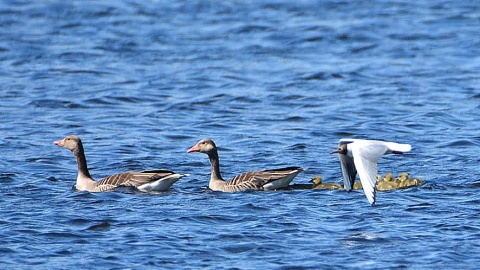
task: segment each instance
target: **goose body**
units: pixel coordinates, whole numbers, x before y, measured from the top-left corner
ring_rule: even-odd
[[[352,190],[357,173],[359,174],[360,180],[367,199],[372,206],[376,202],[377,166],[378,160],[385,154],[400,154],[411,150],[411,146],[408,144],[401,144],[393,142],[389,142],[373,140],[351,139],[340,139],[339,144],[339,148],[331,153],[338,153],[342,172],[345,190],[349,191]]]
[[[217,148],[214,142],[209,139],[201,140],[187,151],[189,153],[194,152],[198,152],[207,154],[210,160],[211,166],[211,175],[209,184],[209,188],[214,191],[231,192],[247,190],[271,190],[284,188],[288,187],[289,183],[301,172],[305,170],[300,167],[290,167],[268,170],[247,172],[236,176],[226,182],[221,176],[219,160]]]
[[[141,191],[163,191],[167,190],[177,181],[181,178],[188,175],[174,173],[173,171],[167,170],[152,170],[136,172],[126,172],[110,175],[98,181],[94,181],[89,172],[85,156],[82,142],[78,136],[70,135],[61,140],[55,141],[54,144],[65,148],[71,150],[75,157],[77,162],[78,170],[77,178],[75,188],[80,191],[99,192],[110,191],[118,187],[134,187]]]

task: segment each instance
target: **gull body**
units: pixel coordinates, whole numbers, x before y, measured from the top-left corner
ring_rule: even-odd
[[[378,160],[385,154],[402,154],[411,150],[411,146],[408,144],[401,144],[393,142],[388,142],[375,140],[353,139],[346,139],[339,139],[339,148],[331,153],[338,153],[342,172],[345,190],[349,191],[352,190],[358,172],[363,189],[368,201],[372,206],[376,201],[376,188],[378,171],[377,166]]]

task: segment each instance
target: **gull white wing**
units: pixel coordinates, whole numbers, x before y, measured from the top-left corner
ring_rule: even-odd
[[[376,140],[354,139],[352,138],[343,138],[339,140],[339,145],[343,144],[347,144],[355,142],[365,145],[368,144],[383,144],[387,146],[388,148],[388,153],[402,152],[400,153],[412,151],[411,150],[412,148],[410,144],[404,144],[393,142],[391,142]]]
[[[378,170],[377,169],[377,162],[381,157],[388,149],[387,145],[373,142],[371,143],[366,142],[358,145],[356,144],[352,145],[353,148],[352,151],[353,158],[356,169],[361,181],[363,189],[368,201],[373,205],[376,200],[376,186]]]

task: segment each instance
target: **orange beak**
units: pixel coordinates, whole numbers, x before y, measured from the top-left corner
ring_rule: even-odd
[[[53,143],[56,145],[63,147],[64,145],[65,139],[61,139],[63,140],[54,141]]]
[[[189,149],[188,148],[187,153],[195,152],[199,152],[200,151],[200,147],[199,149],[198,145],[199,144],[195,145]]]

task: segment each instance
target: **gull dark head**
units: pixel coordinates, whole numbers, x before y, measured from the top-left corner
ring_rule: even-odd
[[[337,149],[331,152],[331,154],[335,154],[336,153],[340,154],[347,155],[347,144],[341,144]]]

